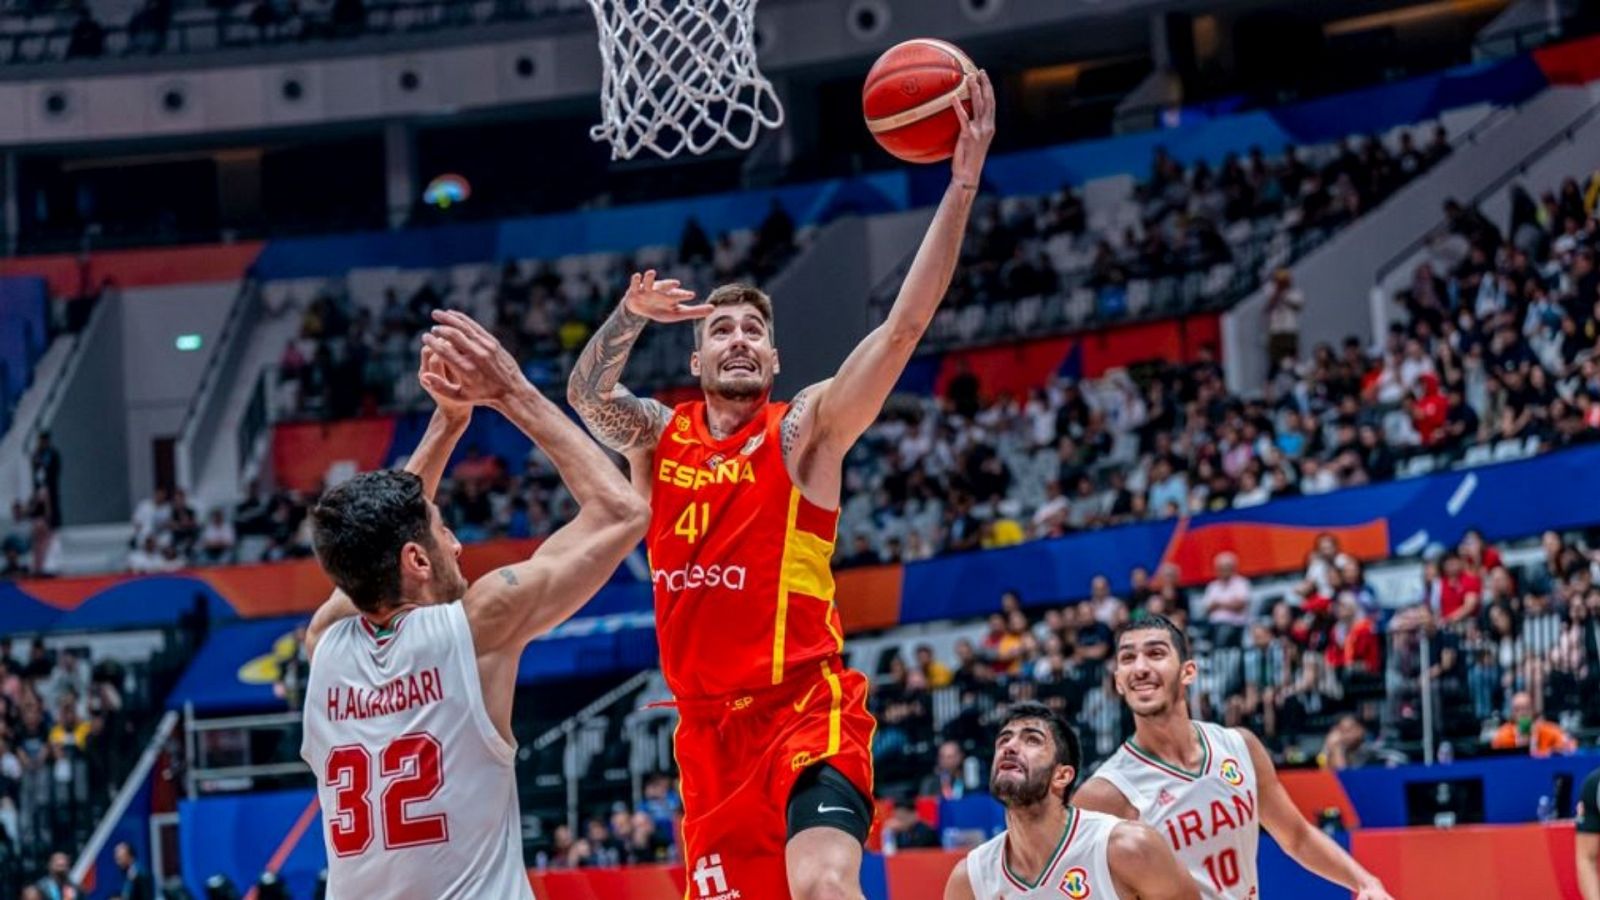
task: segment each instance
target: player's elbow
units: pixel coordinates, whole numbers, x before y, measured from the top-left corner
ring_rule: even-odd
[[[644,498],[630,489],[626,491],[620,496],[608,498],[606,505],[606,512],[633,543],[643,539],[648,528],[650,516],[649,504]]]

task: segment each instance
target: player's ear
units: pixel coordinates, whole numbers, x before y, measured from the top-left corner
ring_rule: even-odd
[[[405,543],[400,552],[400,559],[402,583],[408,580],[417,580],[423,583],[427,583],[431,576],[432,561],[426,549],[418,542],[413,541]]]
[[[773,347],[773,363],[772,370],[774,374],[777,374],[781,368],[779,355],[776,347]]]
[[[1181,670],[1181,682],[1186,686],[1191,684],[1197,679],[1197,664],[1195,660],[1191,658],[1183,663]]]
[[[701,364],[699,350],[691,351],[690,364],[690,371],[693,376],[697,378],[701,376]]]
[[[1070,797],[1070,790],[1075,781],[1077,772],[1073,766],[1067,765],[1056,765],[1052,781],[1052,794],[1066,799]]]

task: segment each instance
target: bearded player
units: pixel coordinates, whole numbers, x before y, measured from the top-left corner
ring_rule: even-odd
[[[952,869],[944,900],[1021,900],[1027,898],[1134,900],[1199,900],[1196,884],[1156,832],[1147,825],[1076,808],[1071,803],[1072,788],[1082,759],[1077,735],[1063,719],[1043,704],[1027,702],[1010,707],[996,740],[990,791],[1006,808],[1007,830],[972,851]]]
[[[862,844],[871,823],[871,735],[875,724],[866,709],[867,678],[841,664],[842,634],[829,564],[835,540],[844,455],[878,414],[948,289],[993,129],[993,91],[985,74],[972,77],[973,112],[953,104],[963,127],[952,161],[952,179],[887,319],[853,350],[834,377],[803,389],[787,404],[769,397],[778,364],[771,300],[753,286],[720,286],[700,305],[686,305],[694,294],[650,272],[634,276],[621,305],[587,345],[569,381],[569,400],[599,441],[627,456],[636,488],[651,500],[652,516],[648,537],[662,670],[680,710],[676,746],[684,803],[684,853],[692,898],[858,898]],[[690,365],[706,399],[672,408],[635,396],[617,383],[629,353],[648,321],[698,321]]]
[[[528,642],[568,618],[599,589],[644,533],[649,510],[600,448],[524,379],[516,363],[485,330],[460,313],[444,312],[425,341],[421,381],[438,405],[407,470],[364,473],[327,492],[311,512],[317,557],[339,590],[314,616],[305,641],[311,659],[301,754],[317,776],[328,861],[328,898],[533,899],[522,852],[510,719],[519,661]],[[469,586],[459,568],[460,545],[443,522],[432,498],[452,449],[466,428],[475,404],[494,407],[527,434],[552,461],[581,509],[575,518],[545,541],[531,559],[498,569]]]
[[[1075,799],[1080,807],[1150,824],[1167,841],[1208,900],[1254,900],[1258,897],[1257,848],[1260,828],[1265,827],[1282,849],[1305,868],[1356,893],[1357,900],[1392,900],[1379,880],[1298,812],[1280,781],[1267,751],[1256,736],[1247,730],[1194,721],[1189,716],[1185,692],[1198,673],[1183,632],[1166,618],[1154,615],[1122,625],[1115,638],[1114,685],[1135,716],[1135,734],[1090,777]]]

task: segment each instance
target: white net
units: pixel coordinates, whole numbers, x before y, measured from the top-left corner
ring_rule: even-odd
[[[740,150],[752,147],[762,128],[775,129],[783,123],[783,109],[769,81],[759,71],[756,58],[754,12],[758,0],[589,0],[597,21],[604,71],[601,102],[603,122],[590,130],[592,139],[611,143],[613,159],[630,159],[646,148],[667,159],[681,152],[704,153],[721,139]]]

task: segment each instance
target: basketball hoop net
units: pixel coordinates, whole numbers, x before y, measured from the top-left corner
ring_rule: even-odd
[[[757,67],[754,37],[754,10],[758,0],[588,0],[595,14],[604,69],[601,100],[603,123],[591,128],[591,139],[610,142],[613,159],[631,159],[644,147],[667,159],[683,151],[701,155],[721,139],[741,150],[751,148],[762,128],[775,129],[783,124],[783,109],[772,86]]]

